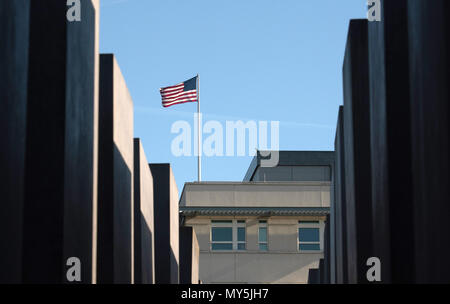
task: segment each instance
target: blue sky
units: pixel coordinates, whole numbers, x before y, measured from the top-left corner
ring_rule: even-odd
[[[100,49],[102,53],[115,53],[134,102],[134,135],[142,139],[147,158],[151,163],[171,163],[180,193],[185,182],[197,180],[197,157],[174,157],[171,152],[171,142],[177,135],[171,133],[171,125],[178,120],[185,120],[194,125],[192,113],[196,112],[196,103],[177,105],[166,109],[162,108],[159,87],[173,85],[200,74],[201,103],[203,121],[216,120],[224,124],[228,120],[280,121],[280,150],[333,150],[336,120],[338,107],[342,102],[342,65],[349,20],[353,18],[366,18],[366,0],[188,0],[101,0]],[[251,157],[203,157],[203,181],[241,181],[251,161]]]

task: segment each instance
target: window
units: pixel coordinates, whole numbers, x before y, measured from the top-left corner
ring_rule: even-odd
[[[237,249],[240,250],[246,250],[246,231],[245,220],[240,220],[238,221],[237,222]]]
[[[321,251],[321,231],[322,229],[320,221],[299,221],[298,234],[298,251]]]
[[[262,251],[268,251],[268,240],[267,242],[268,236],[267,225],[267,221],[263,220],[262,220],[260,221],[259,222],[258,240],[259,246],[259,250]]]
[[[246,224],[245,220],[212,220],[211,223],[211,250],[215,251],[240,250],[246,250]]]
[[[232,225],[232,221],[215,221],[214,225],[215,224],[219,226],[213,226],[211,232],[212,236],[211,237],[213,242],[212,245],[212,250],[231,250],[233,249],[232,232],[232,226],[228,225]]]

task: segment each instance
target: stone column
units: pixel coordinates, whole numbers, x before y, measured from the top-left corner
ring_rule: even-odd
[[[134,266],[135,284],[153,284],[155,280],[154,255],[154,209],[153,177],[150,170],[146,156],[140,139],[134,138]]]
[[[343,69],[344,103],[344,124],[345,140],[344,144],[346,212],[347,223],[346,224],[348,264],[348,283],[367,283],[366,274],[367,268],[366,263],[367,259],[373,256],[372,245],[371,173],[370,133],[369,78],[368,53],[368,20],[350,20]]]
[[[179,284],[179,219],[178,196],[178,191],[170,164],[150,164],[151,171],[153,176],[154,186],[154,204],[155,248],[155,279],[157,284]]]
[[[335,165],[334,178],[333,182],[334,186],[332,190],[334,199],[335,225],[336,261],[336,283],[340,284],[344,284],[348,282],[347,268],[347,239],[346,226],[347,228],[345,181],[345,173],[344,136],[345,136],[343,120],[344,107],[340,106],[339,110],[335,142]]]
[[[26,121],[27,99],[28,61],[30,10],[30,0],[19,0],[15,1],[0,1],[0,36],[4,42],[0,48],[0,130],[2,130],[2,150],[0,157],[0,247],[5,249],[0,251],[0,283],[20,283],[22,279],[22,249],[23,217],[25,166]]]
[[[374,256],[381,259],[382,283],[404,283],[411,282],[414,277],[413,213],[412,181],[411,172],[411,139],[409,57],[408,32],[408,5],[406,0],[381,1],[382,11],[381,22],[369,22],[368,28],[369,42],[370,117],[372,181],[373,247]]]
[[[450,57],[450,22],[447,15],[450,10],[450,1],[440,0],[429,1],[409,0],[408,4],[409,46],[409,61],[411,140],[412,181],[414,213],[414,229],[409,232],[414,232],[414,259],[416,283],[449,283],[450,262],[449,258],[450,254],[450,209],[449,158],[450,154],[449,147]]]
[[[98,181],[99,185],[98,192],[98,238],[97,283],[130,283],[134,282],[133,223],[133,171],[134,165],[133,155],[134,151],[133,144],[133,103],[125,82],[114,55],[110,54],[101,54],[100,59],[100,87],[99,110],[99,154]]]

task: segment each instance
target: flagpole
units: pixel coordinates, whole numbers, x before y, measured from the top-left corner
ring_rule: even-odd
[[[201,145],[201,134],[200,105],[200,95],[199,74],[197,74],[197,106],[198,118],[197,116],[198,124],[198,138],[197,136],[198,142],[198,182],[201,182],[201,156],[202,152]]]

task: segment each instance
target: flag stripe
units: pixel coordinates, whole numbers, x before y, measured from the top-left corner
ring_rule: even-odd
[[[183,88],[184,87],[184,83],[181,83],[173,86],[169,86],[164,88],[159,89],[162,91],[168,91],[179,88]]]
[[[174,102],[166,104],[163,104],[164,107],[167,107],[177,104],[190,102],[194,102],[197,100],[193,99],[195,100],[189,99],[185,99],[183,100]]]
[[[195,98],[197,97],[196,93],[191,93],[189,94],[183,94],[174,98],[165,99],[161,100],[166,103],[168,102],[172,102],[178,100],[186,98]]]
[[[195,97],[191,98],[185,98],[170,102],[163,103],[163,106],[168,106],[179,103],[180,102],[196,102],[197,100],[197,98]]]
[[[180,101],[184,101],[188,100],[193,101],[197,101],[197,97],[189,97],[185,98],[179,99],[173,101],[167,102],[162,103],[165,105],[169,105],[173,103],[179,102]]]
[[[170,101],[172,101],[180,98],[184,96],[192,96],[196,97],[196,91],[189,91],[185,92],[182,92],[173,96],[168,97],[164,97],[162,98],[163,102]]]
[[[161,94],[161,95],[163,99],[166,98],[170,98],[178,96],[178,95],[183,93],[185,91],[181,90],[170,94]]]
[[[195,92],[196,94],[196,90],[186,91],[181,90],[174,93],[168,94],[162,94],[163,99],[166,98],[172,98],[177,96],[183,93],[190,93]]]
[[[168,90],[163,90],[162,89],[161,94],[171,94],[176,92],[183,91],[184,89],[184,87],[182,87],[180,88]]]
[[[169,102],[174,100],[182,98],[188,96],[190,97],[193,96],[195,97],[196,95],[195,91],[194,93],[183,93],[173,97],[167,98],[163,98],[162,101],[165,102],[169,101]]]
[[[194,99],[196,100],[190,100],[180,101],[169,104],[163,104],[163,107],[169,107],[173,105],[185,103],[190,102],[195,102],[198,100]]]

